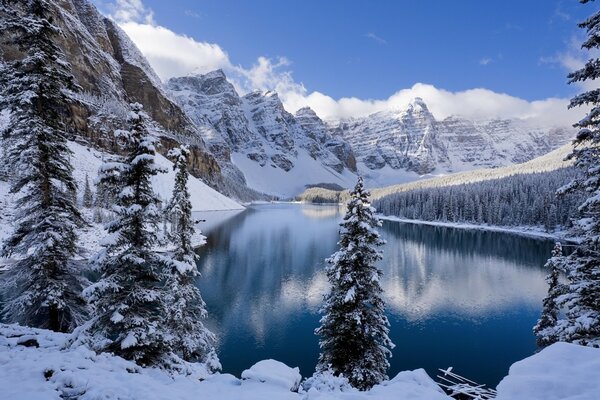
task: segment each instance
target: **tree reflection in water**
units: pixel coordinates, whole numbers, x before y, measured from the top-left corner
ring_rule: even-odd
[[[455,366],[458,371],[479,381],[494,385],[505,375],[511,363],[535,352],[535,342],[530,329],[537,317],[546,289],[542,267],[552,247],[552,242],[496,232],[473,231],[384,221],[381,233],[387,242],[381,267],[384,273],[383,282],[391,325],[391,338],[398,346],[394,351],[390,376],[401,370],[425,367],[431,374],[439,367]],[[318,325],[318,309],[327,284],[323,273],[324,261],[336,248],[338,225],[344,210],[336,206],[324,206],[289,204],[255,205],[207,231],[207,245],[200,249],[199,267],[203,275],[198,282],[209,311],[211,328],[220,336],[219,354],[225,371],[237,374],[260,359],[273,358],[301,368],[304,377],[312,373],[318,354],[317,339],[312,332]]]

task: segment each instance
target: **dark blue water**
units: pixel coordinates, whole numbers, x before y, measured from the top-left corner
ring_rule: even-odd
[[[386,258],[379,264],[385,275],[382,280],[391,328],[390,336],[396,345],[391,361],[390,378],[402,370],[424,368],[434,377],[438,369],[453,366],[455,371],[479,382],[494,386],[506,375],[511,364],[536,352],[535,339],[530,330],[538,316],[546,289],[542,267],[552,248],[552,242],[502,233],[462,230],[385,221],[380,231],[387,242],[383,249]],[[318,338],[313,334],[320,317],[318,311],[327,283],[323,272],[324,261],[336,248],[338,225],[345,211],[339,207],[290,204],[254,205],[246,211],[206,230],[209,242],[200,251],[199,267],[202,273],[199,284],[210,315],[209,325],[220,338],[218,353],[225,372],[237,375],[257,361],[272,358],[300,368],[303,376],[311,376],[318,356]]]

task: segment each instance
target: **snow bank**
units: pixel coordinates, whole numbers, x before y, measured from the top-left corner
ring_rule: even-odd
[[[256,381],[282,387],[290,391],[297,391],[302,378],[299,372],[299,367],[292,368],[281,362],[270,359],[260,361],[252,366],[251,368],[243,371],[241,375],[243,380],[247,380]]]
[[[390,381],[375,387],[370,392],[359,392],[353,389],[343,392],[321,392],[316,390],[293,392],[289,390],[298,385],[300,378],[297,368],[290,368],[274,360],[261,361],[245,372],[246,380],[241,380],[229,374],[207,374],[200,364],[189,376],[172,376],[158,369],[141,368],[133,363],[106,353],[96,354],[82,346],[75,348],[64,348],[69,335],[11,325],[0,324],[0,398],[14,400],[58,400],[62,398],[76,398],[82,400],[113,399],[144,400],[164,399],[177,400],[215,399],[230,400],[350,400],[376,399],[388,400],[426,400],[447,399],[423,370],[403,372]],[[31,347],[19,345],[28,340]]]
[[[340,382],[340,378],[325,374],[312,380],[310,388],[299,386],[301,377],[297,369],[273,360],[260,361],[242,374],[243,381],[229,374],[208,374],[201,364],[194,364],[189,375],[172,376],[161,370],[139,367],[133,363],[109,354],[96,354],[84,347],[70,348],[65,347],[69,335],[11,325],[0,324],[0,398],[15,400],[58,400],[62,398],[77,398],[81,400],[111,399],[148,400],[159,399],[182,400],[186,399],[261,400],[436,400],[449,399],[423,369],[406,371],[366,392],[360,392]],[[600,350],[566,343],[557,343],[532,356],[513,365],[508,375],[498,386],[498,400],[596,400],[600,391]]]
[[[498,393],[497,400],[595,400],[600,399],[600,349],[591,348],[567,343],[556,343],[544,349],[537,354],[515,363],[510,367],[509,375],[502,380],[497,387]]]

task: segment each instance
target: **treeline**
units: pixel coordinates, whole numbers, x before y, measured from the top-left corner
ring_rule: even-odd
[[[543,226],[548,230],[553,230],[559,227],[569,227],[573,218],[578,215],[578,206],[583,202],[583,196],[579,194],[556,195],[557,189],[574,179],[577,173],[574,168],[569,167],[547,172],[514,175],[498,179],[444,187],[427,188],[395,193],[374,200],[373,205],[380,213],[404,218],[430,221],[453,222],[507,226]]]
[[[333,190],[325,188],[319,187],[313,187],[307,189],[302,193],[296,197],[296,200],[304,202],[319,204],[320,203],[344,203],[349,200],[350,196],[348,190],[341,191]]]

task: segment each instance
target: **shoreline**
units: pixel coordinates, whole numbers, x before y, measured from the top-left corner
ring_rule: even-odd
[[[577,243],[577,238],[569,237],[567,231],[559,231],[550,233],[538,228],[529,226],[513,227],[507,227],[488,225],[481,225],[456,222],[452,222],[432,221],[409,219],[393,216],[384,215],[378,213],[377,217],[384,220],[421,225],[437,226],[460,229],[471,230],[475,230],[506,233],[540,239],[553,239],[573,243]]]

